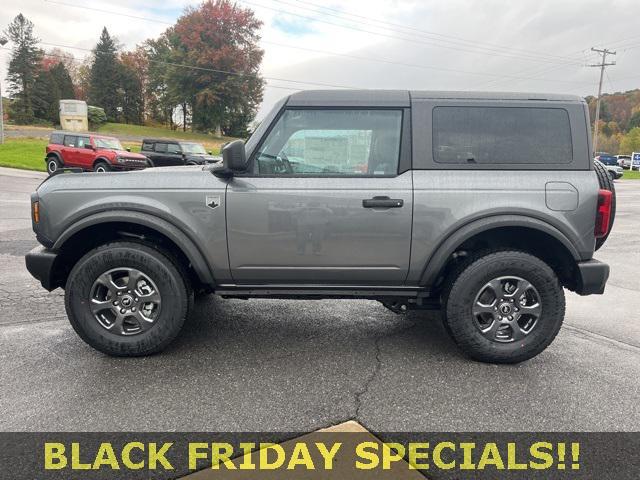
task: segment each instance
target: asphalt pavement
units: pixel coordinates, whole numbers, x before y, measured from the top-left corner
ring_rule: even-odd
[[[37,244],[30,227],[29,195],[44,177],[40,174],[0,168],[0,431],[310,431],[354,418],[371,431],[638,431],[640,427],[640,314],[638,310],[640,259],[640,181],[617,181],[618,211],[612,235],[596,257],[611,264],[611,277],[604,296],[580,297],[568,292],[565,325],[552,345],[538,357],[517,366],[485,365],[464,358],[448,338],[435,313],[414,313],[398,316],[372,301],[337,301],[225,300],[211,296],[199,300],[179,339],[164,353],[147,358],[124,359],[110,358],[91,349],[78,338],[66,320],[62,290],[47,293],[25,270],[23,255]]]

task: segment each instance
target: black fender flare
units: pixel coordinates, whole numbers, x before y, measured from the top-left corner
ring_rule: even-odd
[[[110,166],[112,165],[110,161],[105,157],[98,157],[93,161],[92,166],[92,168],[96,168],[95,167],[98,162],[105,162]]]
[[[47,161],[50,157],[55,157],[61,165],[64,165],[64,161],[62,157],[59,152],[55,151],[50,151],[52,152],[47,153],[46,157]]]
[[[507,227],[523,227],[537,230],[552,237],[561,243],[568,251],[576,262],[580,261],[580,254],[568,237],[557,228],[545,221],[524,215],[507,214],[503,215],[496,215],[475,220],[460,227],[451,234],[437,247],[428,260],[421,275],[419,285],[424,286],[431,286],[436,282],[439,275],[449,259],[459,246],[474,236],[493,229]]]
[[[171,223],[161,218],[151,214],[132,210],[110,210],[89,215],[75,222],[63,231],[51,248],[55,251],[59,251],[67,240],[86,228],[103,223],[115,222],[142,225],[167,237],[180,248],[191,264],[200,281],[207,285],[215,285],[214,276],[205,257],[194,241],[180,229]]]

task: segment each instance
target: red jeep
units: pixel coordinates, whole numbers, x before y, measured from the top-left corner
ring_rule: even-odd
[[[135,170],[145,168],[150,165],[146,156],[130,152],[124,149],[118,139],[99,135],[56,131],[51,134],[49,142],[46,148],[46,156],[45,160],[48,173],[51,174],[62,167],[70,167],[81,168],[88,171],[103,172],[114,170]]]

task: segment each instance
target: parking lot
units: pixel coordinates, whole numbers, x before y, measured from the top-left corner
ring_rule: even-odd
[[[638,431],[640,424],[640,313],[638,308],[640,255],[640,181],[616,181],[618,209],[613,233],[597,257],[611,265],[611,275],[605,296],[580,297],[568,292],[565,326],[553,344],[534,360],[513,367],[475,363],[462,356],[448,338],[436,314],[414,313],[398,316],[372,301],[331,301],[225,300],[212,296],[197,301],[194,313],[178,340],[159,356],[120,360],[97,353],[79,339],[66,320],[62,290],[46,293],[25,269],[23,255],[37,244],[30,227],[29,195],[44,177],[40,174],[0,169],[0,379],[0,430],[53,431],[130,431],[310,431],[354,418],[372,431],[550,431]]]

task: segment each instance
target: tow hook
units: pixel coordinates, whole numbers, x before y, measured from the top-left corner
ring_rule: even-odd
[[[381,303],[388,309],[393,312],[397,314],[405,314],[408,310],[408,306],[405,301],[397,300],[391,301],[382,301]]]

